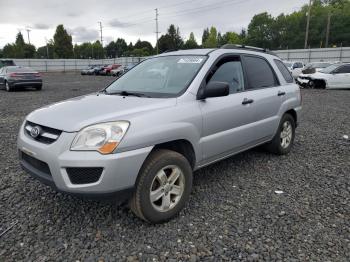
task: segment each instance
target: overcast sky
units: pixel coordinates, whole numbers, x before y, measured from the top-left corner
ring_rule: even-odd
[[[22,31],[26,42],[28,41],[26,29],[30,29],[30,41],[38,47],[45,44],[45,38],[52,39],[57,24],[63,24],[73,36],[73,43],[80,43],[86,41],[96,41],[99,37],[99,27],[98,22],[102,21],[104,44],[121,37],[128,42],[134,42],[140,39],[149,41],[154,45],[156,40],[155,33],[155,8],[159,8],[159,31],[164,34],[168,26],[172,23],[179,26],[181,34],[186,40],[192,30],[200,43],[203,28],[214,25],[220,32],[233,31],[240,32],[241,28],[246,28],[250,20],[255,14],[267,11],[274,16],[295,11],[308,2],[307,0],[177,0],[157,0],[149,1],[135,0],[127,1],[105,0],[101,1],[89,0],[0,0],[0,49],[7,43],[15,41],[15,37],[18,31]]]

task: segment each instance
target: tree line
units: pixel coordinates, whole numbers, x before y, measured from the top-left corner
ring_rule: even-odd
[[[274,50],[279,49],[295,49],[304,47],[305,30],[308,6],[304,5],[301,9],[287,15],[281,14],[275,18],[266,12],[255,15],[250,22],[247,28],[238,33],[232,31],[221,33],[213,26],[203,30],[200,45],[192,32],[186,40],[181,36],[180,29],[173,24],[169,26],[166,33],[159,38],[158,46],[152,46],[151,42],[139,40],[134,44],[130,42],[129,44],[122,38],[112,41],[103,47],[100,41],[72,44],[72,37],[62,25],[57,26],[53,39],[49,40],[46,45],[38,48],[24,41],[23,35],[19,32],[14,43],[5,45],[0,52],[0,57],[19,58],[80,58],[84,59],[91,58],[97,59],[127,56],[149,56],[171,50],[202,48],[215,48],[227,44],[241,44],[255,46]],[[313,0],[310,15],[309,48],[326,47],[327,24],[329,20],[330,27],[328,41],[328,46],[350,46],[350,0]]]

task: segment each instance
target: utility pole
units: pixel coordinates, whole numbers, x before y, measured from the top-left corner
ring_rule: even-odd
[[[325,48],[328,48],[329,38],[330,28],[331,16],[331,12],[329,12],[328,15],[327,22],[326,33],[326,37]]]
[[[159,16],[158,12],[158,8],[155,9],[156,15],[156,19],[155,17],[156,25],[156,33],[155,31],[156,35],[156,50],[157,54],[159,53],[158,42],[158,38],[160,31],[159,33],[158,22],[158,16]]]
[[[98,23],[100,26],[100,32],[101,44],[103,48],[103,37],[102,30],[103,26],[102,28],[102,22],[98,22]]]
[[[49,55],[48,42],[46,36],[45,39],[46,45],[47,59],[49,59]]]
[[[308,45],[308,40],[309,30],[310,18],[311,8],[311,4],[312,0],[309,0],[309,4],[308,9],[307,18],[306,31],[305,38],[304,49],[306,49]]]
[[[28,42],[30,45],[30,31],[32,31],[28,28],[26,29],[28,38]]]

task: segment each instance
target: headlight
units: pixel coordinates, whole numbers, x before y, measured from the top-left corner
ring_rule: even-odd
[[[76,151],[97,151],[103,154],[109,154],[113,152],[121,141],[127,131],[129,126],[129,122],[123,121],[118,121],[116,122],[102,123],[86,127],[79,132],[76,136],[71,146],[71,150]]]

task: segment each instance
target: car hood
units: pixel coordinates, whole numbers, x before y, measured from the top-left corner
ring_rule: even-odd
[[[331,75],[332,74],[327,74],[320,72],[316,72],[313,74],[309,76],[313,79],[328,79]]]
[[[97,123],[122,120],[129,120],[133,114],[142,113],[149,111],[157,110],[176,105],[176,98],[148,98],[128,96],[125,97],[117,95],[93,94],[78,97],[67,100],[46,106],[38,109],[29,114],[26,119],[31,122],[41,125],[69,132],[75,132],[80,130],[84,127]]]

